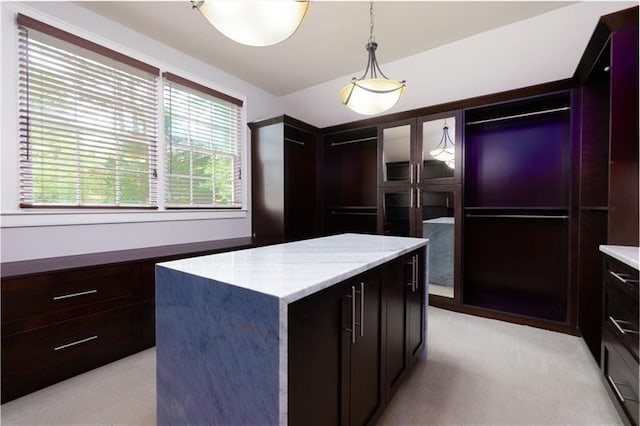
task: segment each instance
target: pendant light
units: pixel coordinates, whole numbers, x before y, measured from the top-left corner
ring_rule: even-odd
[[[429,151],[430,155],[437,160],[445,162],[450,168],[454,168],[455,162],[455,145],[454,141],[450,138],[448,130],[449,130],[445,119],[442,137],[439,143],[435,149]]]
[[[375,52],[378,46],[373,35],[374,24],[373,7],[373,0],[370,3],[370,34],[366,49],[368,53],[368,61],[364,74],[358,79],[355,78],[340,91],[340,98],[342,103],[354,111],[361,114],[368,115],[380,113],[387,110],[395,105],[405,90],[405,80],[400,81],[387,78],[381,70],[377,62]]]
[[[238,0],[229,1],[225,0],[203,0],[195,1],[191,0],[192,6],[200,12],[217,30],[227,37],[239,43],[255,47],[262,47],[277,44],[289,38],[299,27],[309,7],[309,1],[277,0],[262,0],[258,1]]]

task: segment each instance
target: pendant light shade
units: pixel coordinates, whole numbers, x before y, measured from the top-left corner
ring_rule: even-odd
[[[343,104],[358,113],[366,115],[378,114],[387,110],[394,106],[405,91],[405,80],[400,81],[387,78],[381,71],[376,58],[376,52],[378,45],[374,40],[373,31],[374,26],[373,13],[373,1],[370,4],[370,34],[369,41],[366,46],[368,54],[368,62],[364,73],[359,79],[354,77],[350,83],[343,87],[340,93],[340,98]]]
[[[453,141],[450,137],[448,131],[449,129],[445,122],[443,129],[443,134],[441,139],[438,145],[435,149],[429,151],[430,155],[437,160],[445,162],[449,167],[453,168],[455,163],[455,145]]]
[[[299,27],[309,7],[309,1],[277,0],[262,0],[258,1],[236,0],[231,1],[215,0],[191,1],[194,8],[199,10],[206,19],[220,32],[227,37],[239,43],[256,47],[270,46],[281,42],[290,37]]]

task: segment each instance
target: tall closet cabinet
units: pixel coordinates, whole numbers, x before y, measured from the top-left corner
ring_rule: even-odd
[[[288,116],[281,116],[276,118],[250,123],[251,132],[252,236],[258,241],[281,241],[311,238],[318,235],[317,207],[318,203],[317,178],[316,173],[318,129]]]

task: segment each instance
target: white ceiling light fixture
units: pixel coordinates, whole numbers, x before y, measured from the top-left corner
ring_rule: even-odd
[[[455,144],[449,135],[449,129],[445,120],[444,124],[442,137],[438,145],[435,149],[429,151],[430,155],[437,160],[445,162],[445,164],[451,168],[454,168],[455,164]]]
[[[297,30],[305,16],[309,7],[309,1],[280,0],[262,0],[258,1],[240,0],[203,0],[195,1],[191,0],[192,6],[200,12],[217,30],[227,37],[241,44],[254,47],[264,47],[279,43],[289,38]]]
[[[370,115],[383,112],[394,106],[404,92],[406,80],[399,81],[390,79],[381,71],[377,62],[375,52],[378,46],[373,35],[374,24],[373,7],[373,0],[370,3],[370,34],[366,49],[368,52],[368,62],[364,74],[358,79],[354,77],[351,82],[340,91],[340,96],[342,103],[354,111],[361,114]]]

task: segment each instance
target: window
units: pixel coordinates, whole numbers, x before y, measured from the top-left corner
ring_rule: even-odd
[[[238,208],[242,206],[241,164],[242,160],[242,101],[169,73],[164,73],[165,168],[165,182],[166,206],[170,208],[183,207]]]
[[[20,14],[17,19],[19,47],[20,207],[37,207],[157,208],[157,193],[163,191],[165,208],[242,208],[243,117],[242,101],[171,73],[164,73],[163,115],[158,107],[161,93],[158,89],[160,69]],[[161,171],[156,168],[158,146],[161,142],[166,161]],[[164,118],[165,139],[159,142],[158,124]]]
[[[27,17],[18,15],[19,35],[20,165],[21,207],[55,206],[76,207],[156,207],[157,86],[159,73],[158,69]]]

